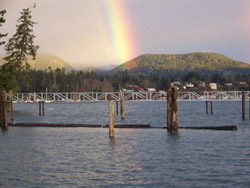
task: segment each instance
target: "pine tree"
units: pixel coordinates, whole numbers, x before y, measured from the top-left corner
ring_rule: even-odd
[[[6,12],[6,10],[2,10],[1,12],[0,10],[0,26],[2,26],[2,23],[5,23],[4,15]],[[7,34],[4,34],[0,33],[0,39],[7,36]],[[6,43],[4,41],[0,41],[0,46],[4,44]]]
[[[11,90],[18,90],[19,86],[22,81],[28,82],[28,75],[27,73],[30,67],[27,61],[29,56],[35,59],[37,51],[39,47],[34,45],[34,41],[35,36],[33,33],[33,27],[36,23],[31,20],[32,17],[30,8],[26,8],[21,11],[21,17],[17,20],[18,24],[17,26],[16,33],[9,40],[5,48],[7,57],[3,58],[8,62],[2,66],[1,73],[1,82],[2,88],[8,91]],[[34,7],[35,9],[35,4]]]

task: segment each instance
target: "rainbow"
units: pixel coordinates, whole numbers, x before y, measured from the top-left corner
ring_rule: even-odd
[[[101,25],[106,28],[102,28],[104,32],[108,41],[107,41],[110,46],[112,50],[112,56],[116,56],[115,57],[118,62],[119,63],[123,63],[135,57],[136,53],[136,50],[134,34],[132,28],[132,21],[129,16],[129,12],[125,2],[127,1],[125,0],[107,0],[105,1],[101,1],[104,9],[105,20],[102,20],[106,23]]]

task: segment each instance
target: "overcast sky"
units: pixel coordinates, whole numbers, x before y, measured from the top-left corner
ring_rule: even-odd
[[[7,38],[12,36],[15,32],[16,21],[20,16],[20,11],[24,8],[29,8],[34,2],[38,6],[32,10],[32,20],[38,23],[34,27],[34,33],[36,37],[35,43],[40,46],[38,53],[48,53],[55,54],[73,65],[73,63],[102,64],[119,64],[146,53],[167,53],[176,54],[194,52],[215,52],[223,54],[234,59],[250,63],[250,0],[69,0],[0,0],[0,9],[6,9],[7,13],[5,15],[6,22],[0,29],[0,33],[8,32],[9,34]],[[0,54],[4,54],[3,45],[0,48]]]

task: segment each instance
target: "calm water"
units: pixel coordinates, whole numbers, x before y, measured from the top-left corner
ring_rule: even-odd
[[[205,115],[205,102],[181,101],[179,105],[179,126],[195,126],[238,125],[238,131],[186,130],[179,130],[178,134],[168,134],[165,129],[115,129],[115,140],[110,140],[108,136],[108,129],[100,128],[26,128],[10,127],[7,132],[0,131],[0,187],[250,187],[250,122],[248,115],[245,121],[241,121],[241,102],[230,102],[221,101],[213,103],[214,109],[214,115]],[[45,122],[68,123],[108,123],[108,103],[55,103],[45,104],[45,117],[38,117],[38,104],[14,104],[15,122]],[[156,101],[152,102],[125,102],[125,122],[120,121],[120,117],[116,117],[115,123],[136,123],[149,124],[155,127],[162,127],[166,125],[166,102]]]

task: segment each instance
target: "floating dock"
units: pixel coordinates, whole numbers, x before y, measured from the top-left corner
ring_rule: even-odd
[[[8,126],[23,127],[65,127],[73,127],[71,128],[77,127],[96,128],[109,128],[109,125],[107,124],[72,124],[54,123],[9,123]],[[179,129],[187,129],[206,130],[229,130],[234,131],[238,129],[236,125],[230,125],[228,126],[216,126],[190,127],[191,126],[183,127],[179,127]],[[148,124],[117,124],[113,126],[116,128],[141,128],[145,129],[149,128],[160,129],[166,129],[166,127],[152,127]]]
[[[53,123],[11,123],[7,124],[10,126],[23,127],[78,127],[95,128],[109,128],[109,125],[107,124],[71,124]],[[113,127],[117,128],[150,128],[150,125],[148,124],[118,124]]]

